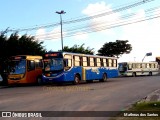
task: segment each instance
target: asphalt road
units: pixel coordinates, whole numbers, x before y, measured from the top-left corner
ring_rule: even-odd
[[[146,96],[150,93],[160,88],[160,76],[143,76],[141,77],[132,77],[114,78],[110,79],[106,82],[83,83],[79,85],[66,85],[60,86],[56,85],[36,86],[11,87],[7,88],[0,88],[0,111],[120,111],[125,109],[136,102],[140,100]],[[85,118],[82,119],[99,119],[105,120],[107,119],[103,117],[99,118],[95,118],[91,117]],[[77,117],[76,119],[80,119],[82,118]],[[62,119],[61,117],[55,119]],[[66,120],[69,118],[62,118]],[[54,119],[50,117],[49,119]],[[76,118],[71,118],[74,119]]]

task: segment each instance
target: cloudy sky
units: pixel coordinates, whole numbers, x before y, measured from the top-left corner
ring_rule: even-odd
[[[160,0],[101,0],[103,1],[95,0],[66,0],[68,1],[60,0],[25,0],[27,1],[16,0],[12,1],[8,0],[1,0],[0,3],[1,4],[0,11],[1,16],[0,23],[0,31],[4,30],[9,27],[9,30],[19,30],[19,34],[25,34],[34,35],[39,40],[44,41],[44,45],[47,50],[52,50],[56,51],[61,49],[60,26],[60,16],[54,12],[64,10],[66,13],[62,15],[63,23],[63,38],[64,46],[68,46],[71,47],[75,44],[81,45],[84,43],[86,47],[94,48],[95,53],[102,47],[104,43],[109,42],[113,42],[117,40],[128,40],[131,45],[132,45],[133,49],[130,54],[124,55],[119,58],[119,62],[124,61],[141,61],[147,52],[152,52],[152,56],[149,56],[144,59],[144,61],[154,61],[156,56],[160,56],[160,48],[159,46],[160,34],[159,30],[160,26]]]

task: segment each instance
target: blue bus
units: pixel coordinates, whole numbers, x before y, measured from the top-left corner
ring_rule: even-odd
[[[42,77],[42,82],[45,83],[49,83],[51,82],[56,83],[71,82],[74,84],[78,84],[82,81],[91,82],[93,82],[93,80],[98,80],[102,82],[106,81],[108,77],[109,78],[117,77],[118,75],[117,62],[117,58],[113,57],[109,57],[93,55],[80,54],[76,53],[62,52],[48,52],[47,54],[46,52],[43,58],[44,65]]]

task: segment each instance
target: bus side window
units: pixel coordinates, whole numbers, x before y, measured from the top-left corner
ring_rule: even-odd
[[[81,61],[80,56],[74,56],[74,66],[80,66],[81,65]]]
[[[154,64],[156,69],[157,68],[158,68],[157,64]]]
[[[27,63],[28,67],[28,71],[35,70],[35,62],[32,60],[28,60]]]
[[[71,59],[64,59],[64,69],[67,70],[71,68],[72,64]]]
[[[150,66],[150,68],[154,68],[154,64],[151,63]]]
[[[90,58],[90,66],[94,67],[94,58]]]
[[[143,70],[145,67],[146,69],[146,64],[144,62],[142,65]]]
[[[97,66],[100,67],[101,67],[101,59],[99,58],[97,58]]]
[[[117,60],[114,59],[113,62],[113,67],[117,67]]]
[[[111,67],[112,67],[112,60],[110,59],[108,59],[108,66]]]
[[[65,54],[64,57],[64,69],[67,70],[71,68],[72,66],[72,56],[67,54]]]
[[[83,64],[81,65],[86,66],[87,66],[87,57],[82,57],[82,58],[83,63],[82,61]]]
[[[70,59],[68,59],[68,67],[71,67],[72,65],[72,60]]]
[[[136,67],[135,63],[132,64],[133,69],[137,68]]]
[[[155,68],[155,64],[153,64],[153,68]]]
[[[128,64],[128,70],[132,70],[132,64]]]
[[[68,65],[68,59],[64,59],[64,67],[67,67]]]
[[[136,66],[136,68],[141,68],[141,64],[137,63]]]
[[[43,64],[42,60],[35,60],[35,65],[36,69],[39,68],[43,68]]]
[[[101,59],[100,57],[100,62],[101,66],[104,66],[103,61],[102,57]]]
[[[107,63],[106,59],[103,59],[103,63],[104,67],[107,67]]]

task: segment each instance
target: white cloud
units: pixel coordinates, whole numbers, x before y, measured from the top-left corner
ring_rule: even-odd
[[[52,30],[53,31],[48,32],[47,38],[51,40],[56,40],[60,39],[61,35],[61,32],[60,27],[57,27]]]
[[[82,13],[88,16],[91,16],[96,15],[90,22],[90,24],[89,24],[92,31],[100,31],[106,28],[106,26],[107,26],[113,23],[118,20],[119,20],[119,16],[121,16],[117,13],[114,13],[112,10],[111,5],[107,5],[106,3],[102,1],[103,2],[98,2],[94,4],[89,4],[86,9],[83,10]]]
[[[88,16],[92,16],[93,14],[107,10],[110,10],[110,5],[107,6],[105,2],[101,1],[103,2],[93,3],[95,4],[89,4],[86,9],[83,10],[82,13],[88,15]]]
[[[88,34],[84,32],[78,32],[74,35],[74,39],[77,40],[87,40],[88,38]]]
[[[143,58],[146,53],[151,52],[152,52],[153,55],[149,57],[146,57],[144,61],[154,61],[156,56],[160,56],[159,49],[159,43],[158,45],[160,38],[159,30],[160,26],[160,18],[156,19],[154,19],[149,21],[141,22],[127,25],[120,28],[118,28],[122,30],[120,31],[115,31],[115,29],[109,29],[96,33],[97,34],[102,35],[106,34],[106,38],[111,38],[111,36],[120,36],[120,37],[116,39],[127,40],[129,40],[129,43],[132,45],[133,49],[130,54],[124,55],[118,60],[121,61],[134,61],[134,60],[138,61],[142,61]],[[104,25],[107,26],[113,24],[122,22],[125,23],[130,22],[134,22],[135,20],[146,19],[148,14],[145,13],[144,9],[140,9],[136,11],[138,12],[131,10],[133,9],[130,9],[126,11],[128,15],[129,14],[135,12],[135,14],[127,18],[120,17],[124,15],[126,15],[122,12],[123,13],[114,13],[107,15],[102,15],[102,17],[98,17],[94,19],[91,19],[89,25],[91,30],[94,31],[99,31],[103,29],[105,29]],[[90,4],[81,12],[84,14],[88,16],[92,16],[96,14],[99,14],[106,11],[109,11],[114,12],[112,11],[112,7],[111,5],[107,5],[106,3],[102,1],[103,2],[98,2],[94,4]],[[160,8],[157,8],[154,13],[155,15],[159,14]]]
[[[159,31],[160,23],[158,19],[154,19],[154,20],[142,22],[134,24],[132,24],[125,26],[121,27],[123,28],[123,32],[122,39],[126,39],[129,40],[130,44],[132,45],[133,49],[131,53],[127,55],[123,55],[123,57],[118,60],[123,61],[134,61],[134,60],[138,61],[142,61],[142,60],[146,53],[151,52],[152,52],[153,55],[145,58],[144,61],[154,61],[156,56],[160,56],[159,49],[159,44],[160,35],[158,31]],[[129,19],[132,20],[140,18],[146,18],[144,10],[139,10],[136,15],[133,16]]]
[[[45,29],[41,28],[42,29],[38,29],[36,32],[36,37],[35,35],[36,39],[40,40],[44,40],[45,36],[46,38],[46,33]]]
[[[54,41],[62,39],[61,38],[61,32],[60,27],[57,27],[55,28],[51,31],[50,32],[46,32],[46,30],[42,28],[36,31],[36,39],[41,40],[53,40]],[[68,32],[63,31],[63,35],[64,37],[67,33]]]

